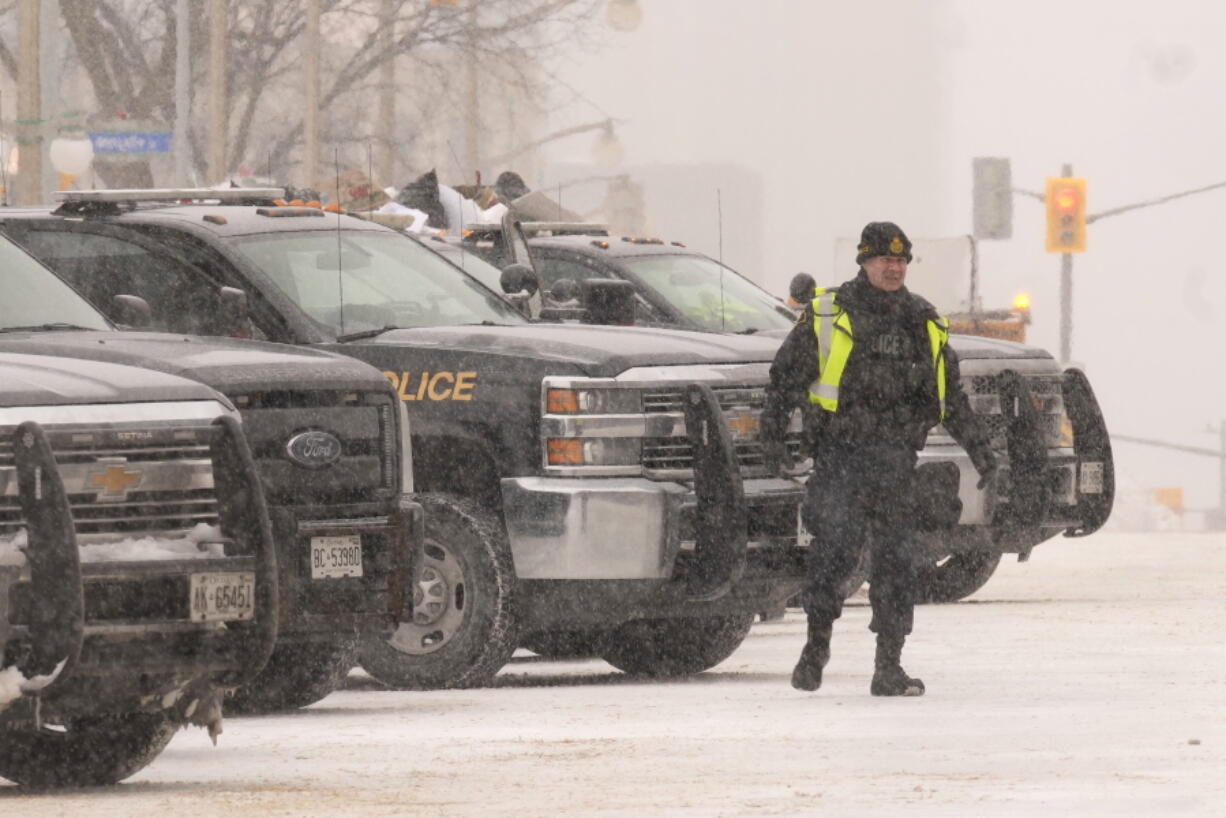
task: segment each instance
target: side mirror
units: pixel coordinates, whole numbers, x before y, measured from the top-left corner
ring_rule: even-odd
[[[505,294],[504,299],[526,318],[532,319],[532,313],[531,296],[525,291]]]
[[[507,266],[502,272],[500,278],[500,285],[504,293],[514,294],[526,291],[530,296],[536,294],[540,288],[539,280],[534,270],[525,264],[514,263]]]
[[[221,287],[218,293],[218,312],[217,319],[219,335],[244,339],[249,339],[253,337],[253,330],[249,315],[247,294],[244,290],[231,287]]]
[[[587,279],[581,284],[582,300],[587,312],[583,322],[588,324],[631,325],[635,324],[635,290],[632,282],[616,279]]]
[[[139,296],[127,294],[117,294],[111,300],[111,316],[115,323],[127,328],[138,329],[148,328],[151,323],[151,309],[148,303]]]

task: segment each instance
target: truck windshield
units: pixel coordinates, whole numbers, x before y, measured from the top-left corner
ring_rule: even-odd
[[[622,265],[668,303],[703,330],[718,332],[752,332],[790,328],[795,320],[784,314],[787,308],[769,294],[730,269],[709,258],[696,255],[652,255],[623,259]]]
[[[237,240],[233,247],[268,275],[306,314],[339,336],[387,328],[415,328],[485,323],[516,324],[526,321],[510,305],[444,260],[405,236],[374,231],[306,232],[263,234]]]
[[[430,241],[429,243],[422,242],[424,246],[447,259],[496,293],[501,292],[501,272],[498,268],[486,261],[475,253],[457,244]]]
[[[0,269],[2,273],[4,295],[0,300],[0,331],[22,328],[44,328],[49,329],[72,328],[103,330],[110,328],[103,316],[67,284],[9,240],[0,238]]]

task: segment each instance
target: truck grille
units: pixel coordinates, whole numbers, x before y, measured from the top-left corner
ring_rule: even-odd
[[[759,432],[760,417],[766,401],[765,387],[715,387],[714,391],[733,434],[735,452],[744,477],[757,476],[765,473],[765,469]],[[673,478],[682,477],[693,469],[693,451],[687,437],[666,437],[644,438],[642,448],[642,465],[652,476]],[[646,392],[643,396],[644,413],[649,414],[682,414],[684,389]],[[794,458],[801,458],[802,441],[800,432],[790,432],[787,437],[787,445]]]
[[[1025,380],[1040,416],[1039,421],[1043,430],[1045,444],[1050,447],[1060,447],[1064,432],[1063,387],[1063,376],[1056,374],[1025,374]],[[994,376],[975,376],[964,379],[964,389],[981,419],[985,423],[994,448],[1003,450],[1006,445],[1006,432],[1010,412],[1003,411],[1009,408],[989,400],[983,401],[983,397],[999,396],[1000,390],[998,378]]]
[[[243,396],[236,399],[242,412],[244,428],[270,501],[278,504],[301,503],[347,503],[371,499],[374,494],[391,494],[397,490],[399,480],[398,447],[393,404],[390,397],[381,393],[300,392],[277,391]],[[287,451],[288,441],[298,433],[316,430],[326,432],[340,441],[341,454],[335,462],[316,468],[307,467],[292,460]]]
[[[64,484],[79,535],[121,535],[170,531],[182,531],[200,523],[216,524],[218,514],[209,449],[209,427],[139,426],[124,427],[46,429]],[[0,434],[0,536],[11,536],[25,526],[19,503],[17,482],[10,434]]]

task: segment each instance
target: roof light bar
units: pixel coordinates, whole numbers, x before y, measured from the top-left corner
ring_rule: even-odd
[[[518,223],[526,233],[549,232],[556,234],[568,233],[577,234],[608,235],[608,225],[600,223],[576,222],[553,222],[523,221]],[[475,222],[465,224],[465,229],[470,230],[474,233],[501,233],[504,226],[500,223],[485,223]]]
[[[67,202],[94,203],[149,202],[214,201],[226,203],[249,202],[255,200],[271,200],[281,198],[285,190],[278,188],[229,188],[219,189],[197,188],[175,189],[117,189],[53,191],[56,201]]]

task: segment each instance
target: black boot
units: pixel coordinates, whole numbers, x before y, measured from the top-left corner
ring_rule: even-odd
[[[873,696],[922,696],[926,690],[921,680],[907,676],[900,663],[901,652],[904,642],[904,637],[891,637],[878,633],[874,675],[869,689]]]
[[[808,629],[808,640],[802,651],[791,678],[791,683],[794,688],[805,691],[815,691],[820,688],[822,680],[822,671],[830,657],[830,642],[832,634],[832,624],[823,622],[819,623],[810,622]]]

